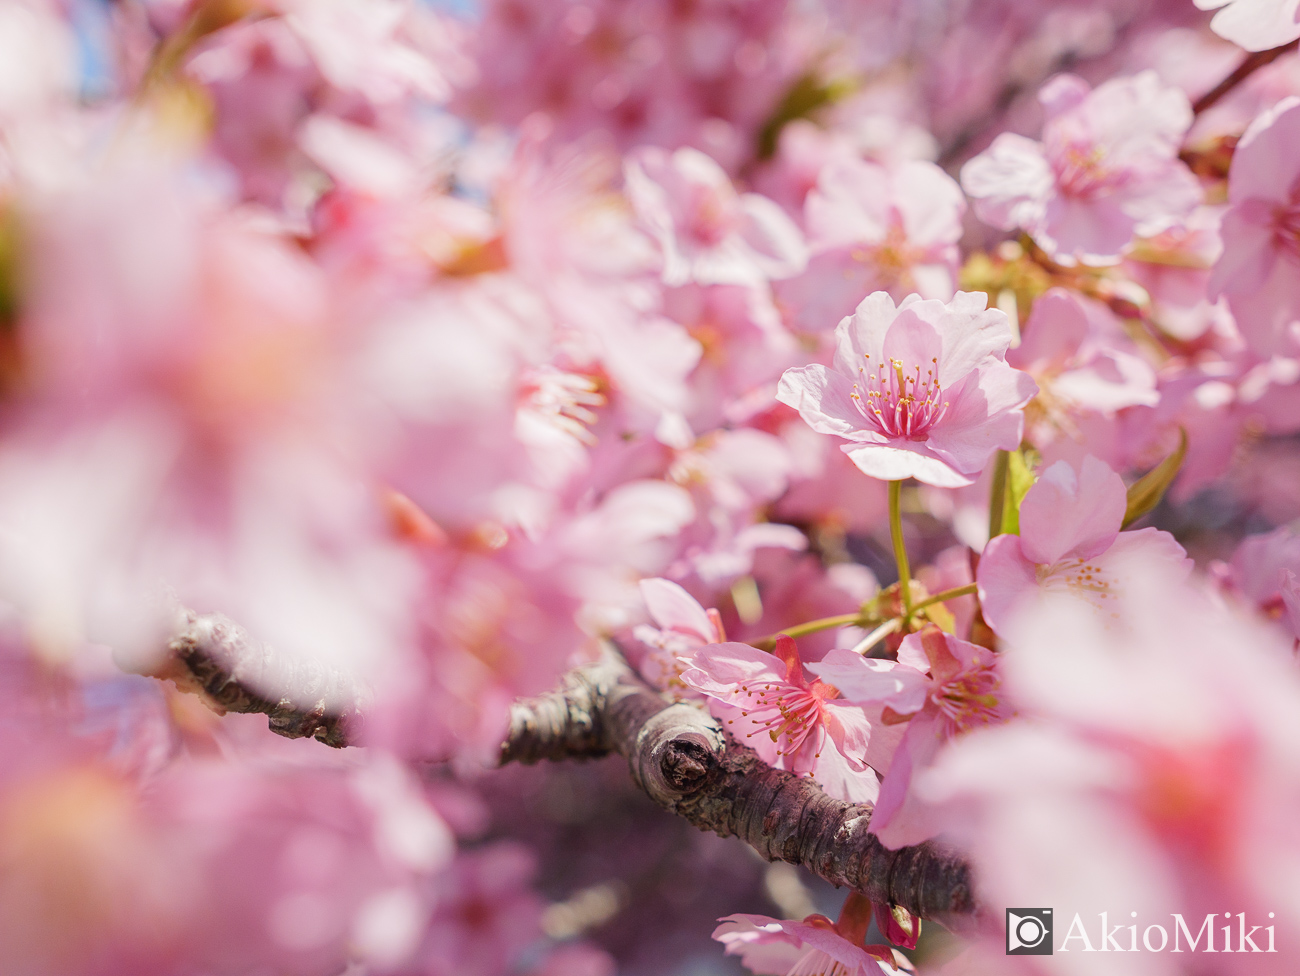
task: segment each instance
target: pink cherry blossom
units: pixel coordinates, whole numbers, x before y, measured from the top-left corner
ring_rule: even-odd
[[[995,450],[1018,447],[1023,427],[1023,407],[1038,389],[1031,378],[1004,362],[1011,335],[1005,314],[986,308],[986,295],[960,292],[948,303],[910,296],[897,307],[887,293],[878,292],[863,300],[854,314],[839,323],[833,369],[817,364],[785,371],[778,390],[778,399],[795,408],[814,430],[848,440],[841,448],[866,475],[886,480],[913,478],[942,488],[970,485]]]
[[[1300,570],[1300,537],[1286,526],[1269,533],[1247,537],[1241,542],[1228,565],[1221,567],[1220,574],[1229,589],[1243,597],[1269,618],[1278,619],[1294,637],[1300,637],[1300,630],[1295,630],[1296,575]]]
[[[888,167],[854,158],[832,162],[822,169],[817,184],[805,201],[805,225],[812,257],[804,274],[779,286],[777,295],[792,311],[799,327],[806,331],[824,331],[850,313],[862,295],[884,289],[898,302],[914,291],[926,298],[949,300],[955,291],[957,243],[961,236],[965,202],[957,183],[933,163],[911,160]]]
[[[1297,937],[1300,913],[1277,877],[1280,866],[1300,863],[1291,813],[1300,794],[1300,770],[1295,751],[1300,690],[1289,645],[1275,631],[1231,612],[1161,561],[1137,556],[1130,588],[1117,599],[1117,617],[1104,622],[1078,602],[1058,593],[1022,617],[1003,661],[1005,689],[1018,711],[1034,718],[976,732],[953,743],[917,785],[918,793],[937,811],[947,837],[972,852],[984,898],[1003,903],[1029,893],[1067,919],[1080,911],[1094,947],[1099,947],[1098,913],[1109,909],[1114,925],[1136,912],[1142,926],[1180,912],[1196,930],[1207,914],[1225,912],[1224,898],[1253,922],[1276,925],[1276,939]],[[1271,974],[1291,971],[1281,953],[1253,956],[1250,970]],[[1183,971],[1144,953],[1127,972],[1163,974]],[[1113,902],[1116,890],[1124,892],[1123,913]]]
[[[803,922],[785,921],[759,915],[736,914],[723,918],[712,936],[724,945],[728,954],[740,955],[745,966],[753,973],[771,976],[873,976],[898,973],[898,969],[846,940],[830,929],[829,919],[816,925],[819,915]]]
[[[705,154],[693,149],[680,149],[670,155],[661,149],[645,148],[630,156],[624,171],[628,197],[643,225],[659,244],[663,254],[663,280],[670,285],[681,285],[691,281],[701,284],[758,284],[769,279],[789,277],[801,271],[807,262],[806,246],[798,229],[775,203],[757,194],[738,194],[723,169]]]
[[[897,974],[900,960],[906,966],[906,957],[897,956],[888,945],[862,945],[870,919],[870,904],[861,896],[851,894],[838,923],[818,914],[807,916],[803,921],[781,920],[760,915],[736,914],[722,918],[712,937],[723,944],[728,955],[739,955],[746,968],[759,976],[876,976],[880,973]]]
[[[723,722],[726,730],[774,767],[813,777],[830,795],[855,802],[873,802],[878,794],[878,781],[868,767],[871,725],[863,711],[840,700],[837,689],[817,679],[809,682],[795,641],[783,635],[777,639],[775,655],[746,644],[728,642],[701,647],[686,659],[691,665],[682,672],[681,681],[710,698],[710,711]]]
[[[1300,287],[1296,284],[1300,261],[1300,156],[1300,98],[1284,99],[1254,121],[1238,143],[1229,176],[1229,206],[1221,227],[1224,250],[1211,275],[1210,294],[1225,295],[1247,345],[1262,355],[1293,352],[1300,348]]]
[[[1210,270],[1223,252],[1220,228],[1224,207],[1206,205],[1197,208],[1184,220],[1153,237],[1140,240],[1125,258],[1124,267],[1135,283],[1141,286],[1150,298],[1150,318],[1161,332],[1178,340],[1190,342],[1209,334],[1228,340],[1237,331],[1224,302],[1209,301]]]
[[[1136,237],[1154,235],[1191,211],[1202,198],[1198,182],[1177,156],[1181,139],[1193,120],[1187,98],[1181,91],[1162,85],[1154,72],[1148,71],[1129,78],[1112,79],[1093,90],[1079,77],[1060,74],[1038,93],[1046,114],[1041,143],[1008,132],[998,136],[988,150],[968,162],[962,169],[961,180],[981,219],[1003,230],[1022,228],[1055,260],[1064,264],[1113,264]]]
[[[1021,345],[1007,353],[1008,363],[1033,375],[1040,388],[1040,403],[1049,411],[1094,411],[1107,414],[1135,405],[1153,406],[1159,401],[1156,372],[1123,332],[1115,317],[1104,306],[1063,288],[1055,288],[1036,298],[1030,318],[1024,325]]]
[[[884,706],[882,720],[888,727],[908,723],[887,767],[877,767],[884,775],[870,828],[890,849],[919,843],[937,833],[936,825],[912,794],[912,781],[919,771],[928,767],[946,742],[975,728],[1003,721],[1011,714],[1001,690],[995,655],[989,650],[929,627],[919,633],[906,636],[899,648],[897,662],[864,658],[850,651],[838,650],[808,668],[824,680],[836,682],[847,700],[866,706]]]
[[[1216,33],[1250,51],[1262,51],[1281,46],[1300,36],[1300,4],[1295,0],[1194,0],[1196,6],[1203,10],[1218,10],[1211,22],[1211,27]]]
[[[1020,535],[1002,535],[990,541],[983,552],[977,573],[981,605],[986,623],[1002,635],[1015,614],[1030,597],[1041,592],[1065,592],[1108,616],[1118,593],[1128,582],[1121,570],[1136,552],[1167,562],[1171,568],[1191,569],[1184,550],[1168,533],[1152,528],[1120,533],[1126,509],[1126,490],[1122,479],[1104,463],[1088,455],[1078,471],[1062,460],[1046,468],[1020,505]]]
[[[665,579],[655,578],[640,581],[640,589],[648,611],[655,625],[639,625],[632,631],[635,637],[650,649],[637,663],[642,676],[662,690],[679,692],[689,690],[679,676],[685,666],[679,658],[688,657],[699,647],[725,642],[726,638],[720,615],[715,608],[704,609],[682,586]]]

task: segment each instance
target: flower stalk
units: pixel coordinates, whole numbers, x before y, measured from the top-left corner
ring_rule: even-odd
[[[901,514],[901,480],[889,481],[889,515],[891,536],[899,580],[899,588],[903,609],[903,617],[905,621],[910,620],[913,611],[911,599],[911,582],[910,569],[903,536]]]

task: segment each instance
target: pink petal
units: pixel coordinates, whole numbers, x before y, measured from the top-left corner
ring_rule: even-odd
[[[1021,536],[1003,535],[990,540],[981,555],[977,572],[978,593],[985,622],[999,635],[1006,634],[1009,621],[1017,606],[1030,595],[1039,592],[1035,564],[1023,556]]]
[[[1220,36],[1252,52],[1263,51],[1280,46],[1300,36],[1300,25],[1297,21],[1297,0],[1235,0],[1223,8],[1211,21],[1211,29]],[[1196,0],[1196,5],[1204,10],[1223,5],[1215,0]]]
[[[827,164],[818,177],[818,184],[809,195],[805,203],[805,217],[811,241],[818,247],[838,247],[863,243],[875,243],[884,239],[888,228],[888,200],[891,195],[888,174],[882,166],[852,157]]]
[[[883,480],[902,480],[910,478],[938,487],[955,488],[973,484],[975,479],[960,473],[956,469],[927,450],[925,445],[912,442],[896,442],[898,446],[879,444],[851,444],[840,447],[859,469],[869,476]]]
[[[853,384],[843,373],[831,370],[819,363],[807,366],[791,368],[784,372],[778,385],[776,399],[796,409],[805,422],[816,432],[857,440],[866,439],[860,429],[866,421],[851,399]]]
[[[816,748],[820,754],[815,757],[809,756],[809,774],[827,794],[837,799],[855,803],[874,803],[879,795],[880,782],[874,772],[863,763],[851,764],[835,745],[825,729],[820,729],[809,737],[803,749],[812,749],[813,743],[819,743]],[[797,771],[803,772],[803,762]]]
[[[785,663],[775,656],[744,643],[728,642],[708,645],[697,650],[689,658],[691,667],[681,676],[688,684],[707,694],[731,697],[741,693],[738,686],[752,682],[787,683],[787,671]]]
[[[854,769],[861,770],[866,767],[865,756],[873,730],[873,726],[862,709],[856,706],[828,701],[823,704],[825,725],[829,736],[836,749],[842,754]]]
[[[1030,316],[1024,326],[1022,344],[1007,353],[1006,362],[1019,369],[1063,367],[1077,352],[1090,332],[1088,320],[1082,301],[1075,293],[1061,287],[1053,287],[1034,301]]]
[[[1234,152],[1229,175],[1229,201],[1235,205],[1250,199],[1261,199],[1276,203],[1289,203],[1289,190],[1300,175],[1300,154],[1296,151],[1300,143],[1300,97],[1293,95],[1282,100],[1254,120],[1241,138]],[[1296,0],[1289,0],[1291,7],[1295,8]]]
[[[868,362],[878,363],[882,361],[882,352],[886,335],[896,316],[898,310],[888,292],[878,291],[862,299],[851,316],[841,321],[836,331],[836,349],[833,368],[847,376],[857,376],[857,370]]]
[[[986,223],[1003,230],[1034,226],[1041,218],[1043,201],[1051,191],[1054,184],[1053,174],[1039,143],[1016,134],[1003,133],[996,138],[987,150],[970,160],[961,168],[960,181],[963,188],[973,201],[976,214]]]
[[[1089,560],[1111,546],[1120,530],[1127,504],[1126,490],[1122,479],[1103,462],[1089,455],[1085,457],[1078,476],[1068,462],[1060,461],[1050,466],[1029,490],[1020,506],[1020,532],[1023,556],[1034,563],[1052,565],[1068,555]]]
[[[1014,369],[999,361],[992,361],[947,395],[950,405],[947,415],[929,432],[928,445],[935,455],[962,474],[977,475],[984,467],[995,450],[1013,450],[1019,447],[1023,431],[1023,414],[1020,409],[1037,393],[1037,385],[1029,374]]]
[[[660,628],[687,634],[699,638],[703,644],[716,643],[717,635],[705,609],[681,586],[666,579],[642,579],[640,583],[641,594],[651,616]]]
[[[962,231],[962,217],[966,208],[965,199],[957,182],[934,163],[919,160],[902,163],[893,175],[896,205],[902,217],[904,229],[909,242],[916,246],[925,247],[936,244],[956,243],[960,239]]]
[[[806,266],[808,259],[808,248],[799,229],[778,204],[759,194],[744,194],[740,201],[742,213],[739,235],[749,250],[754,263],[767,279],[784,279],[800,273]]]
[[[887,704],[898,714],[909,714],[919,710],[924,704],[931,681],[920,671],[897,662],[866,658],[847,649],[840,648],[828,652],[821,662],[806,664],[808,670],[839,690],[843,700],[857,704]]]
[[[930,839],[937,833],[940,825],[925,805],[917,800],[912,792],[912,784],[917,773],[929,766],[946,740],[940,716],[925,714],[913,719],[896,754],[889,773],[881,784],[880,795],[869,827],[886,847],[893,849],[918,844]]]

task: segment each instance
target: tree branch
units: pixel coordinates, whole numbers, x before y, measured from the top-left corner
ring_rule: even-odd
[[[502,745],[501,762],[588,757],[616,752],[626,757],[634,780],[655,802],[704,830],[745,840],[765,858],[801,865],[834,884],[856,889],[875,902],[901,906],[917,915],[964,929],[976,910],[970,868],[957,853],[934,843],[890,851],[868,832],[872,806],[833,800],[809,779],[769,767],[749,748],[725,736],[720,724],[696,705],[667,703],[643,683],[620,658],[610,652],[600,661],[572,671],[561,690],[514,704],[509,739]]]
[[[289,738],[311,737],[338,749],[356,742],[366,697],[346,675],[312,661],[290,662],[221,614],[199,615],[187,610],[181,627],[168,644],[166,659],[150,674],[161,679],[174,681],[179,690],[196,694],[218,714],[233,712],[267,714],[270,731]],[[297,697],[268,697],[260,688],[295,689]]]
[[[1248,54],[1240,63],[1237,68],[1212,89],[1201,96],[1193,105],[1193,115],[1199,115],[1217,103],[1253,73],[1280,57],[1297,49],[1300,41],[1295,41],[1272,49]]]
[[[744,840],[765,858],[801,865],[834,884],[858,890],[874,902],[902,906],[914,914],[963,929],[976,912],[970,869],[957,853],[933,843],[889,851],[868,830],[872,807],[832,799],[809,779],[771,768],[747,747],[727,737],[719,723],[695,704],[669,703],[645,684],[612,648],[597,661],[569,672],[558,690],[512,705],[509,735],[501,748],[500,763],[591,758],[616,753],[625,757],[635,783],[660,806],[702,829]],[[356,743],[367,699],[342,675],[312,664],[288,665],[226,617],[191,614],[168,646],[168,661],[153,674],[201,696],[214,710],[265,713],[272,731],[291,738],[312,737],[337,748]],[[271,697],[257,690],[270,687],[300,689],[297,699]]]

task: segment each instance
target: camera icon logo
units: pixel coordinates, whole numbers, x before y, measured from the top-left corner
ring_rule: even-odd
[[[1007,908],[1006,913],[1006,955],[1051,955],[1053,951],[1053,917],[1051,908]]]

